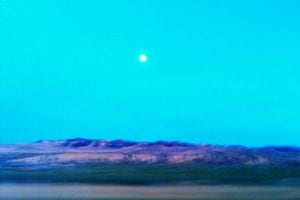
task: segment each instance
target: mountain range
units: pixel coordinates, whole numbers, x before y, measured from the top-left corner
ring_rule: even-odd
[[[62,166],[95,163],[164,163],[171,164],[192,163],[200,165],[240,165],[244,166],[263,165],[291,165],[300,166],[300,148],[296,147],[282,146],[271,146],[256,148],[252,147],[236,146],[207,145],[203,144],[193,144],[181,142],[160,141],[154,142],[136,142],[124,140],[96,140],[92,139],[74,138],[76,139],[58,140],[41,140],[34,143],[29,143],[6,145],[0,145],[0,166],[37,167]]]

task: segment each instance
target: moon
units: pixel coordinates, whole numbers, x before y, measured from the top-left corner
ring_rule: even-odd
[[[147,62],[148,57],[146,57],[148,56],[144,54],[140,54],[139,57],[139,61],[143,63]]]

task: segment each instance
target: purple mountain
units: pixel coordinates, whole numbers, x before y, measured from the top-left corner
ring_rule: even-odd
[[[240,146],[224,146],[214,145],[192,144],[181,142],[157,141],[159,142],[135,142],[123,140],[114,140],[110,141],[104,140],[95,140],[79,138],[65,140],[42,140],[34,143],[7,145],[0,145],[0,166],[10,165],[27,166],[49,166],[72,165],[91,163],[120,163],[124,162],[143,163],[167,163],[171,164],[186,163],[196,163],[200,165],[205,165],[209,164],[218,165],[260,165],[283,164],[290,164],[300,166],[300,149],[296,147],[278,147],[274,146],[259,148],[252,148]]]

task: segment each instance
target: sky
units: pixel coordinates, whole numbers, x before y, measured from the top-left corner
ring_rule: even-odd
[[[300,1],[257,0],[225,0],[113,0],[109,1],[83,0],[0,0],[0,143],[32,142],[41,139],[62,139],[80,137],[85,138],[124,139],[140,141],[175,140],[197,143],[221,144],[225,145],[234,144],[253,146],[276,145],[300,145]],[[148,57],[146,62],[141,62],[138,57],[143,54]]]

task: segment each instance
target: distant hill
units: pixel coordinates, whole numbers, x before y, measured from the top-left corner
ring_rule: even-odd
[[[0,166],[36,167],[63,166],[98,163],[157,163],[174,164],[191,163],[199,165],[218,165],[222,166],[233,165],[249,166],[260,165],[287,165],[300,166],[300,148],[296,147],[282,147],[272,146],[260,148],[254,148],[239,146],[227,146],[195,144],[180,142],[161,141],[155,142],[135,142],[123,140],[114,140],[110,141],[104,140],[95,140],[79,138],[64,140],[43,140],[33,143],[9,145],[0,145]]]

